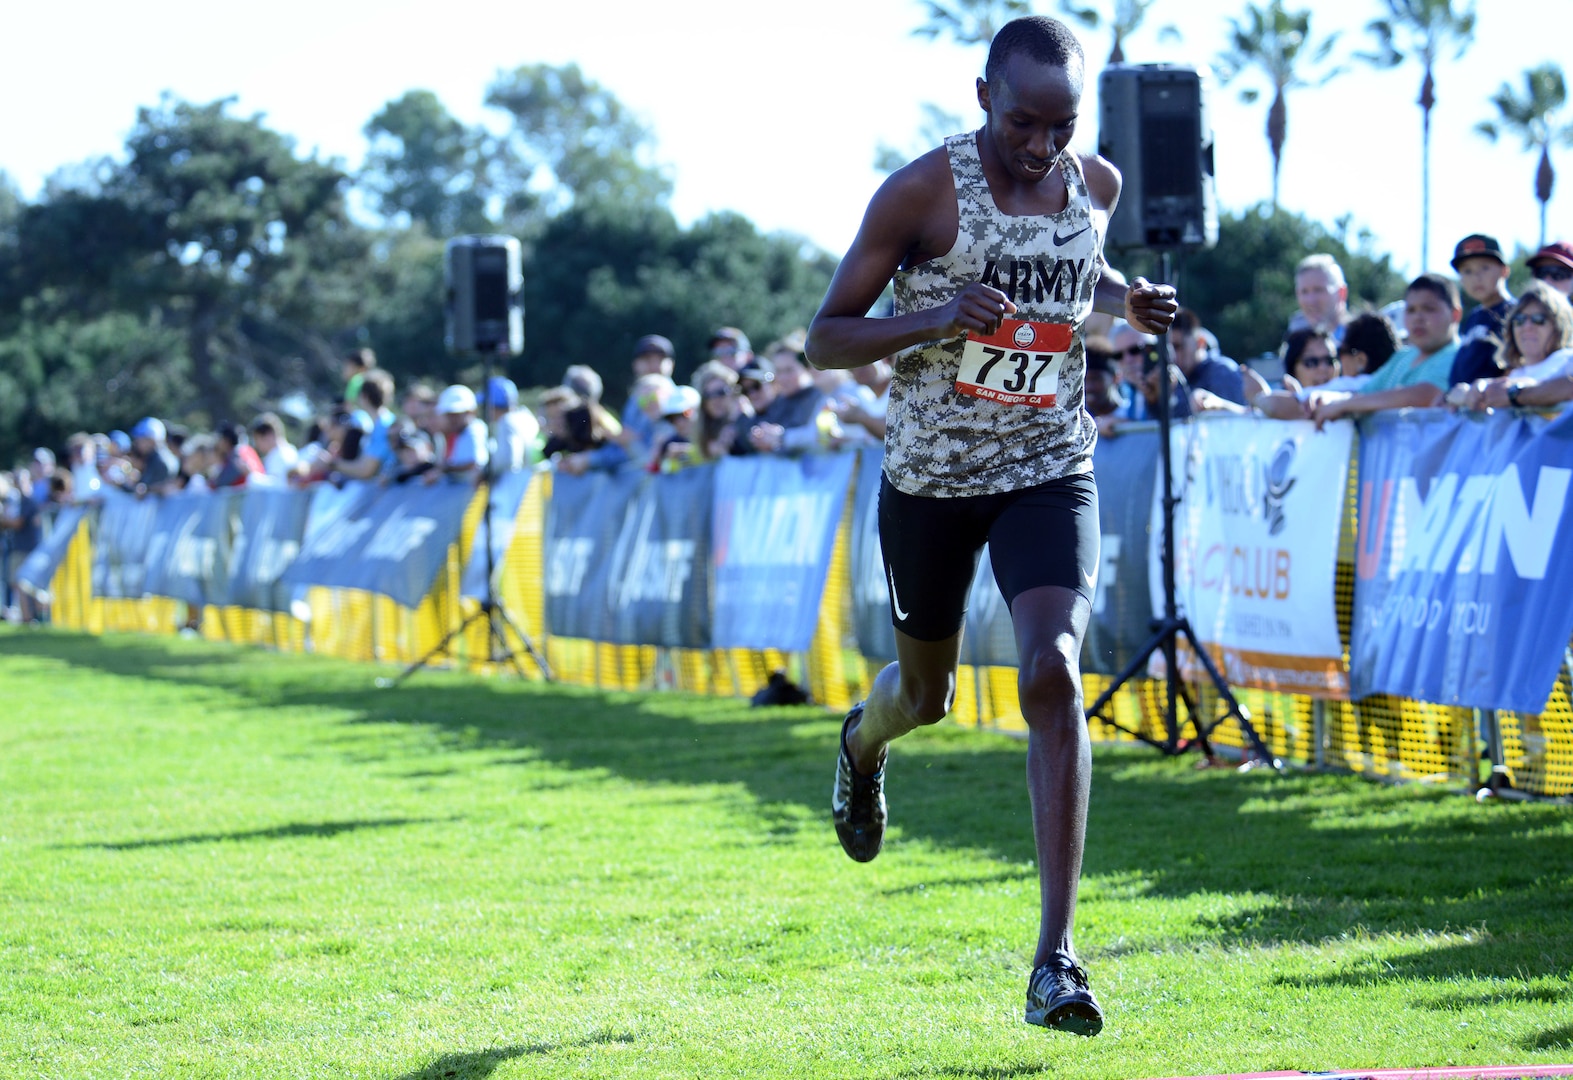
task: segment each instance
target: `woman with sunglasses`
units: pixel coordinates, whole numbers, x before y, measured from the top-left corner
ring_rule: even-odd
[[[698,419],[698,444],[704,460],[716,460],[727,455],[736,433],[735,422],[750,409],[738,391],[738,374],[721,360],[711,360],[701,365],[693,374],[691,384],[699,393],[701,401]]]
[[[1507,334],[1498,351],[1498,362],[1507,373],[1497,378],[1456,385],[1447,397],[1450,405],[1473,410],[1551,404],[1569,399],[1570,395],[1544,384],[1564,384],[1573,369],[1573,305],[1559,291],[1538,279],[1527,287],[1506,319]],[[1554,391],[1562,396],[1549,396]]]
[[[1257,397],[1252,404],[1262,415],[1278,419],[1309,419],[1312,397],[1326,400],[1359,392],[1372,376],[1399,348],[1398,334],[1391,321],[1378,312],[1364,312],[1345,324],[1343,342],[1335,346],[1325,337],[1319,338],[1313,330],[1296,331],[1286,339],[1282,354],[1285,376],[1285,389]]]

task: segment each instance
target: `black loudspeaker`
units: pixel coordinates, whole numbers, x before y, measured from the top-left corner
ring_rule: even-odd
[[[1124,185],[1117,209],[1111,221],[1107,243],[1110,247],[1164,250],[1214,246],[1218,239],[1218,222],[1214,172],[1214,141],[1208,104],[1208,81],[1195,68],[1165,64],[1111,65],[1102,72],[1099,83],[1100,107],[1099,153],[1121,170]]]
[[[452,352],[460,354],[481,353],[518,355],[523,349],[522,255],[519,240],[506,235],[462,236],[446,242],[444,268],[446,291],[446,345]]]

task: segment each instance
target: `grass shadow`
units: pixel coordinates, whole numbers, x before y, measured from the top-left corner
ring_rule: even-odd
[[[614,1044],[632,1044],[638,1040],[632,1033],[607,1030],[560,1042],[536,1042],[471,1052],[460,1052],[444,1055],[417,1071],[403,1074],[396,1080],[483,1080],[491,1075],[501,1063],[525,1057],[548,1055],[562,1050]]]
[[[1540,1033],[1520,1043],[1524,1049],[1537,1052],[1573,1050],[1573,1024],[1567,1024]]]
[[[351,832],[457,820],[453,818],[388,818],[334,822],[298,823],[261,829],[236,831],[224,833],[207,833],[147,840],[56,845],[57,848],[123,851],[212,843],[289,839],[304,837],[327,838]]]
[[[1377,784],[1356,778],[1193,769],[1189,761],[1165,761],[1144,748],[1104,747],[1096,751],[1084,875],[1117,893],[1120,881],[1137,881],[1142,895],[1166,898],[1218,893],[1240,898],[1227,913],[1200,921],[1208,937],[1226,944],[1267,945],[1324,941],[1348,935],[1455,931],[1395,962],[1397,974],[1422,978],[1569,970],[1573,956],[1573,831],[1547,824],[1566,820],[1566,808],[1513,804],[1479,806],[1448,792]],[[432,673],[392,691],[371,689],[379,669],[171,639],[52,634],[0,635],[0,651],[46,657],[119,675],[208,683],[251,698],[259,709],[314,706],[341,711],[354,723],[420,725],[441,735],[440,746],[499,751],[499,760],[605,772],[643,783],[740,786],[755,802],[744,842],[781,842],[825,819],[839,723],[831,714],[813,708],[750,709],[741,701],[676,694],[629,694]],[[1017,866],[1035,859],[1020,742],[941,725],[894,746],[887,780],[896,848],[913,841],[977,850]],[[976,880],[930,881],[933,888],[992,888],[1001,881],[982,874]],[[1354,971],[1337,977],[1363,981],[1379,974]]]

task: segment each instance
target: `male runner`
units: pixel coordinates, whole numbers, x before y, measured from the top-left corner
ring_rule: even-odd
[[[1091,764],[1078,665],[1098,563],[1099,527],[1091,460],[1097,428],[1084,407],[1082,323],[1093,310],[1119,314],[1145,333],[1164,334],[1177,308],[1174,289],[1137,280],[1129,289],[1102,262],[1102,240],[1120,190],[1120,174],[1103,159],[1066,150],[1077,123],[1084,73],[1083,49],[1063,23],[1043,16],[1012,20],[994,38],[976,96],[986,119],[980,131],[957,136],[892,175],[878,191],[810,329],[806,354],[817,367],[853,368],[896,353],[878,518],[899,658],[879,674],[867,701],[853,708],[844,722],[832,806],[838,837],[852,859],[868,862],[880,852],[886,819],[883,779],[887,744],[916,727],[942,720],[953,703],[966,599],[981,547],[988,541],[997,582],[1011,610],[1020,659],[1019,696],[1029,731],[1027,769],[1040,871],[1041,929],[1027,995],[1027,1022],[1093,1036],[1102,1026],[1101,1012],[1074,954],[1072,921],[1083,850]],[[894,277],[895,316],[865,316]]]

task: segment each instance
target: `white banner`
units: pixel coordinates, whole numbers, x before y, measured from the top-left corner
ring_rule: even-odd
[[[1335,574],[1353,434],[1352,422],[1334,422],[1318,432],[1309,421],[1289,422],[1228,415],[1175,426],[1172,436],[1176,507],[1176,588],[1179,606],[1232,685],[1347,699],[1348,681],[1335,613]],[[1162,611],[1161,484],[1155,486],[1150,571],[1154,610]],[[1195,657],[1182,651],[1187,678],[1197,677]]]

